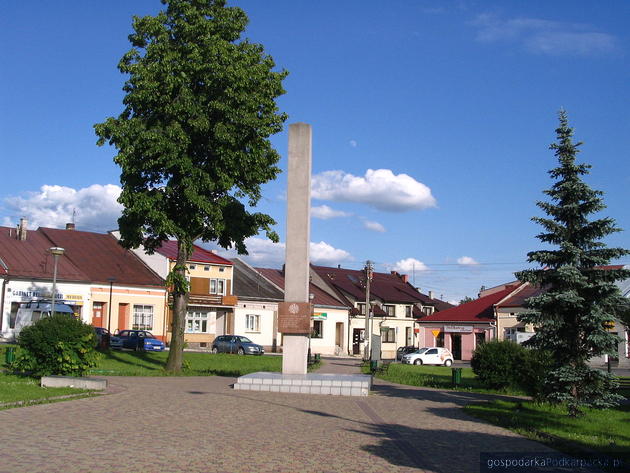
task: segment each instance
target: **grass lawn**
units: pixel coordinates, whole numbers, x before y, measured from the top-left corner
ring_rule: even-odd
[[[13,403],[22,401],[28,404],[33,401],[44,401],[54,397],[84,393],[88,393],[89,391],[71,388],[44,388],[39,386],[39,381],[32,378],[0,373],[0,404]]]
[[[246,374],[259,371],[266,371],[277,372],[282,370],[282,358],[278,356],[243,356],[227,354],[219,354],[188,352],[184,352],[184,365],[183,376],[207,376],[212,375],[237,377]],[[169,352],[137,352],[112,350],[101,354],[98,366],[89,372],[93,375],[132,376],[168,376],[164,368]]]
[[[567,453],[585,453],[586,449],[609,455],[614,458],[622,458],[626,464],[630,461],[630,406],[626,405],[606,410],[587,409],[584,416],[572,419],[566,415],[566,408],[531,402],[518,402],[492,401],[487,403],[471,404],[465,408],[467,413],[495,425],[502,426],[527,437],[541,442]]]
[[[473,372],[471,368],[466,367],[462,368],[462,382],[456,389],[452,383],[452,372],[451,367],[419,365],[410,365],[399,363],[391,363],[385,373],[376,373],[378,378],[399,384],[414,386],[421,386],[441,389],[458,390],[487,393],[496,393],[518,395],[526,395],[522,391],[515,389],[498,391],[489,389],[484,387]],[[364,373],[369,373],[369,366],[362,367]]]

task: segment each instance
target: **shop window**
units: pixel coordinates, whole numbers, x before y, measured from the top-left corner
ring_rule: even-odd
[[[481,344],[485,343],[486,339],[486,335],[485,332],[476,332],[475,335],[476,346],[480,346]]]
[[[395,328],[382,328],[381,331],[381,342],[384,343],[395,343],[396,341],[395,332]]]
[[[15,324],[18,310],[20,306],[21,305],[17,302],[12,302],[11,305],[11,309],[9,321],[9,327],[11,328],[15,328]]]
[[[251,332],[259,332],[260,330],[260,325],[259,324],[260,320],[260,316],[256,314],[247,314],[246,317],[246,331]]]
[[[444,347],[444,333],[442,332],[440,332],[436,338],[436,347]]]
[[[133,320],[132,329],[137,330],[153,330],[153,306],[149,305],[133,305]]]
[[[202,311],[188,311],[186,315],[186,333],[208,333],[208,325],[209,313]]]
[[[321,320],[314,320],[313,323],[313,327],[311,335],[311,338],[316,338],[320,339],[323,338],[323,321]]]

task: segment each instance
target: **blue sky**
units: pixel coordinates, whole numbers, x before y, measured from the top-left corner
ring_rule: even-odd
[[[541,247],[535,236],[541,229],[531,222],[544,189],[552,185],[546,171],[556,164],[548,145],[554,141],[558,109],[566,108],[577,139],[585,142],[579,158],[594,166],[586,182],[605,193],[606,215],[615,218],[621,228],[630,229],[628,206],[630,191],[629,38],[630,2],[556,1],[552,2],[490,1],[274,1],[242,0],[228,3],[242,7],[251,19],[245,36],[263,44],[278,66],[290,71],[279,105],[292,122],[307,122],[313,126],[313,186],[312,255],[316,263],[358,268],[369,258],[381,272],[396,269],[409,273],[422,290],[452,301],[475,295],[481,285],[491,286],[511,280],[513,272],[524,267],[527,252]],[[4,2],[0,8],[0,152],[3,179],[0,189],[0,225],[13,225],[24,215],[35,225],[61,226],[74,215],[78,229],[102,231],[115,227],[119,171],[112,161],[114,149],[96,147],[93,124],[120,113],[124,78],[115,65],[127,49],[132,15],[155,14],[161,7],[159,0],[24,2]],[[286,174],[266,186],[260,208],[278,220],[277,230],[284,241]],[[283,256],[282,245],[274,245],[260,237],[249,241],[251,263],[279,267]],[[282,155],[281,168],[286,168],[287,131],[273,137],[273,144]],[[612,245],[630,247],[627,230],[605,240]]]

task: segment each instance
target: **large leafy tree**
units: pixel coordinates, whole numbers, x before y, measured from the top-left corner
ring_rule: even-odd
[[[528,261],[539,264],[540,268],[527,270],[517,273],[518,279],[538,285],[544,289],[541,294],[526,301],[530,310],[518,319],[536,327],[536,334],[528,341],[529,345],[551,351],[554,364],[544,383],[549,401],[566,402],[570,416],[579,414],[582,406],[606,407],[615,403],[617,397],[609,391],[615,381],[609,374],[590,368],[588,362],[591,357],[615,353],[619,339],[605,328],[623,305],[623,299],[614,283],[618,280],[630,277],[630,270],[603,268],[613,260],[630,253],[623,248],[610,248],[601,240],[609,234],[620,231],[612,218],[590,218],[605,208],[601,191],[591,189],[581,178],[589,173],[590,165],[575,162],[581,143],[572,143],[573,129],[569,127],[566,112],[559,112],[560,124],[556,131],[558,141],[550,146],[558,160],[558,166],[548,172],[555,182],[545,193],[551,201],[537,203],[547,216],[532,218],[545,229],[537,238],[552,247],[528,253]]]
[[[226,6],[226,0],[161,0],[166,8],[155,16],[133,17],[133,32],[129,37],[132,47],[118,63],[119,70],[128,77],[124,85],[124,111],[116,118],[111,117],[95,126],[99,146],[108,143],[118,149],[114,160],[121,168],[122,191],[119,201],[125,207],[119,222],[122,245],[128,248],[143,246],[151,253],[170,237],[178,240],[178,258],[167,280],[173,296],[173,315],[171,346],[166,370],[179,371],[182,365],[184,328],[189,289],[185,276],[187,264],[194,240],[213,241],[226,248],[233,246],[241,253],[246,253],[245,239],[263,231],[276,242],[277,236],[270,227],[275,223],[271,216],[251,210],[261,198],[261,184],[276,178],[279,156],[270,144],[269,137],[281,130],[287,116],[277,110],[276,99],[284,93],[281,83],[287,72],[275,70],[273,59],[264,53],[263,47],[240,38],[249,19],[241,9]]]

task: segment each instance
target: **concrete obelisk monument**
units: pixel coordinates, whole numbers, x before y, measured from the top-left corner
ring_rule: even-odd
[[[285,272],[285,302],[279,305],[278,330],[283,333],[283,374],[306,374],[307,370],[308,335],[310,331],[312,309],[309,300],[309,279],[310,205],[312,154],[312,134],[310,125],[303,123],[296,123],[289,126],[288,158],[288,175]]]

